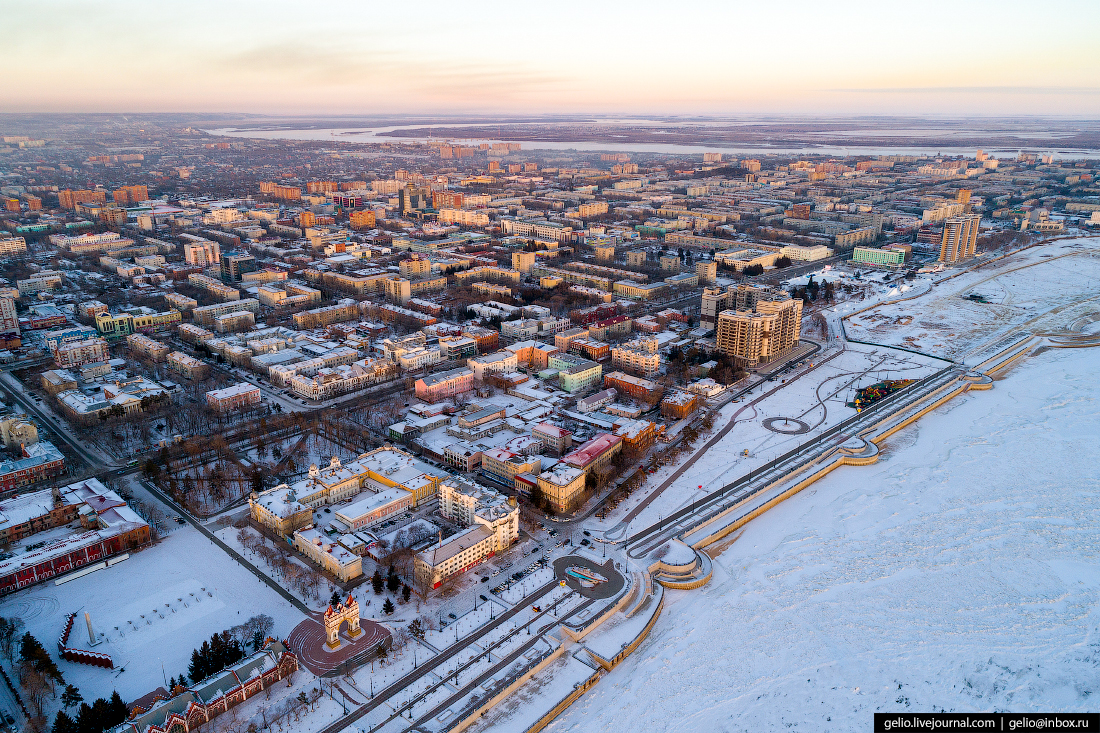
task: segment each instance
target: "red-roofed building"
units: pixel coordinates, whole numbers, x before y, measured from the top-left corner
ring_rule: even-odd
[[[566,464],[582,470],[587,474],[601,469],[609,464],[616,454],[622,450],[623,442],[621,437],[608,433],[601,433],[596,436],[562,458],[562,462]]]

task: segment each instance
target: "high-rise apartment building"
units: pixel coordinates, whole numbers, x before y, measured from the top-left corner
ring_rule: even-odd
[[[83,203],[106,203],[106,191],[98,190],[72,190],[66,189],[58,192],[59,204],[62,208],[69,209],[75,209],[78,204]]]
[[[942,237],[939,261],[949,263],[953,263],[974,256],[976,249],[976,243],[981,217],[977,214],[967,214],[962,216],[952,217],[945,221]]]
[[[149,199],[148,189],[146,185],[134,185],[130,186],[124,186],[114,192],[113,197],[115,203],[121,206],[127,206],[136,204],[145,201]]]
[[[20,333],[20,328],[14,299],[7,297],[2,297],[0,300],[0,339],[9,340],[13,337],[18,337]]]
[[[203,266],[204,267],[214,264],[219,264],[221,259],[220,254],[220,246],[217,242],[206,240],[199,239],[191,241],[185,242],[183,246],[185,259],[186,264]]]
[[[350,223],[353,229],[371,229],[375,227],[376,223],[376,216],[374,211],[355,211],[350,214]]]
[[[735,310],[725,310],[717,315],[717,345],[720,350],[734,358],[736,363],[747,366],[752,366],[773,361],[797,344],[800,335],[802,300],[793,299],[785,291],[764,287],[743,285],[730,293],[736,305]]]

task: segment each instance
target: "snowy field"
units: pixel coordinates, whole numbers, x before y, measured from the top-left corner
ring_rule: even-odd
[[[980,345],[1016,328],[1061,329],[1076,318],[1079,308],[1071,306],[1085,294],[1097,295],[1097,283],[1100,279],[1100,237],[1060,241],[1015,255],[993,265],[947,280],[941,280],[929,295],[873,309],[847,320],[847,333],[850,338],[911,348],[935,355],[958,359]],[[969,299],[971,294],[982,297],[986,303]],[[1095,304],[1083,306],[1096,310]]]
[[[190,526],[176,531],[156,545],[132,554],[129,560],[58,586],[51,581],[23,590],[0,601],[0,616],[22,618],[27,628],[53,655],[68,613],[80,611],[70,639],[71,647],[90,648],[83,612],[90,612],[94,629],[107,638],[93,650],[111,655],[116,666],[113,671],[58,660],[66,681],[79,687],[86,700],[109,696],[116,688],[125,701],[134,699],[163,684],[161,664],[167,677],[186,672],[192,650],[213,634],[242,622],[255,614],[266,613],[275,620],[274,634],[285,638],[303,615]]]
[[[921,379],[947,366],[945,362],[902,351],[850,343],[846,351],[788,384],[767,382],[757,387],[740,402],[725,405],[715,420],[712,432],[701,436],[694,445],[699,449],[736,414],[736,426],[632,521],[631,528],[638,529],[653,523],[790,450],[809,441],[834,425],[857,413],[845,403],[853,398],[855,389],[886,379]],[[799,421],[809,428],[808,432],[795,435],[777,433],[764,425],[771,418],[790,418]],[[605,524],[612,528],[647,495],[640,491],[618,506]],[[646,480],[648,490],[660,486],[683,462],[678,461],[665,466]],[[777,387],[776,392],[753,405],[754,400]],[[778,426],[785,430],[797,430],[793,422],[789,427]]]
[[[664,614],[642,646],[546,730],[579,732],[640,729],[697,731],[870,730],[873,711],[1093,710],[1100,683],[1100,480],[1097,476],[1100,349],[1048,351],[1024,362],[989,392],[971,393],[890,439],[878,465],[839,470],[750,524],[715,564],[714,580],[700,591],[670,593]]]

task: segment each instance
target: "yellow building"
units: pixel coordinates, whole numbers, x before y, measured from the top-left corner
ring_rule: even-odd
[[[274,488],[257,494],[253,492],[249,498],[250,515],[253,520],[281,536],[288,537],[297,530],[310,525],[312,520],[312,510],[298,501],[294,491],[284,483]]]
[[[347,582],[362,575],[362,558],[342,545],[325,537],[321,532],[311,526],[294,532],[293,546],[303,555],[342,582]]]
[[[430,274],[432,265],[430,260],[426,258],[412,257],[399,262],[399,267],[401,274],[405,277],[416,277]]]
[[[512,268],[521,273],[529,273],[536,262],[536,254],[533,252],[512,252]]]
[[[549,470],[540,474],[537,478],[538,487],[555,512],[566,512],[570,510],[578,497],[584,490],[586,476],[585,471],[579,468],[559,463]]]
[[[614,294],[623,297],[639,300],[648,300],[668,291],[668,285],[664,283],[649,283],[645,284],[636,282],[631,280],[621,280],[614,283],[613,290]]]

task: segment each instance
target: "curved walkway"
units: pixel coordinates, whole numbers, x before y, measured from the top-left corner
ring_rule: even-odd
[[[701,448],[673,472],[673,474],[629,512],[619,523],[603,533],[606,539],[621,540],[626,533],[631,522],[700,459],[708,451],[726,436],[736,424],[741,413],[751,408],[755,411],[756,404],[775,393],[797,379],[815,370],[843,353],[843,348],[835,353],[821,359],[797,374],[785,383],[780,384],[744,405],[733,414],[726,426],[721,429]]]

